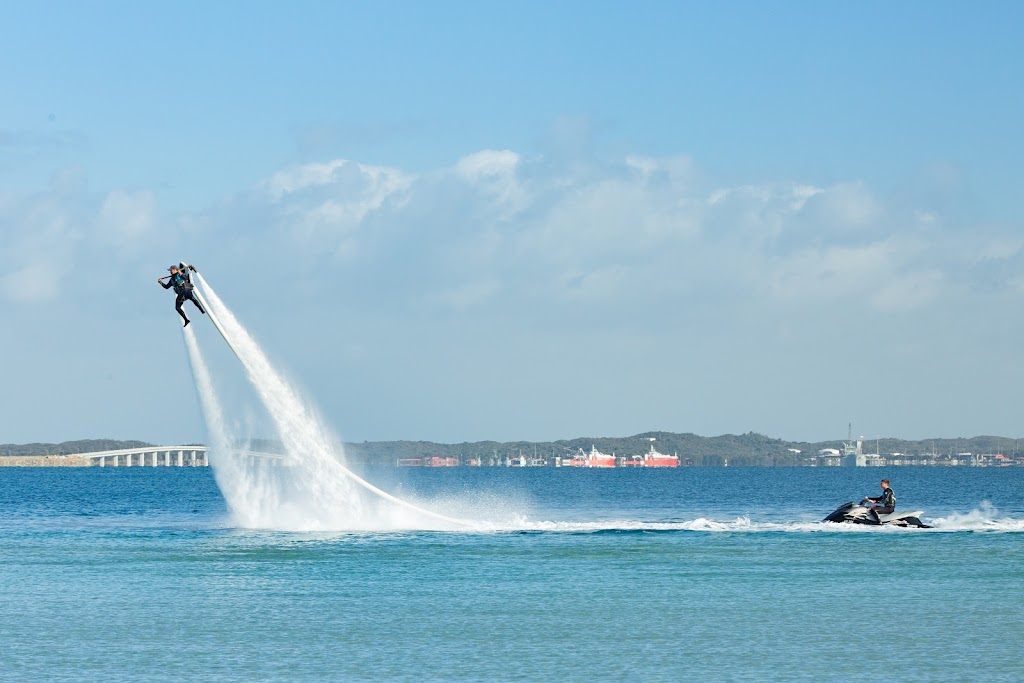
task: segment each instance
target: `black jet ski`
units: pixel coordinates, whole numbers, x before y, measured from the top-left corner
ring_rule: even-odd
[[[868,525],[887,525],[903,527],[931,528],[920,520],[921,511],[903,512],[895,511],[889,514],[876,515],[870,508],[871,502],[865,498],[858,503],[849,502],[841,506],[825,518],[824,522],[861,524]]]

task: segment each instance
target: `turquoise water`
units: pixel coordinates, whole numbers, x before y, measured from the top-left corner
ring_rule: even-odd
[[[847,469],[692,469],[649,471],[469,469],[368,472],[368,478],[410,498],[481,522],[472,531],[309,534],[236,529],[208,469],[0,470],[0,680],[440,680],[608,680],[843,681],[883,676],[898,681],[1024,681],[1024,469],[904,469],[889,471],[902,509],[921,509],[936,530],[863,529],[817,523],[839,504],[877,490],[878,471]]]

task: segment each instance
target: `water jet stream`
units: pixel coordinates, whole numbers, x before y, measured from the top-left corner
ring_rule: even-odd
[[[474,524],[425,509],[396,497],[371,484],[353,472],[341,462],[342,449],[291,385],[276,371],[263,351],[203,277],[197,272],[195,293],[211,321],[241,365],[272,420],[286,453],[286,467],[272,467],[264,463],[256,468],[238,449],[233,449],[207,367],[201,355],[192,330],[184,329],[191,365],[211,438],[222,457],[211,459],[219,485],[229,505],[244,524],[252,526],[289,526],[307,528],[424,528],[410,519],[396,519],[395,512],[371,509],[383,501],[421,517],[441,522],[447,527],[468,527]],[[352,485],[374,496],[367,502]]]

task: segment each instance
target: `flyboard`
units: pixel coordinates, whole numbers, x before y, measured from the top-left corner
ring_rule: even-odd
[[[449,517],[417,506],[394,496],[371,484],[350,470],[342,463],[338,462],[337,465],[348,478],[366,490],[392,503],[422,515],[450,524],[463,527],[470,527],[474,525],[470,522]],[[198,287],[193,283],[193,293],[199,300],[205,310],[208,317],[229,348],[242,365],[249,371],[249,366],[232,343],[231,338],[226,332],[219,319]],[[193,272],[199,272],[189,266]],[[188,263],[184,261],[180,263]]]

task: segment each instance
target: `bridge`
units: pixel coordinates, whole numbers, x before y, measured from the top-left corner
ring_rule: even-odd
[[[87,466],[111,467],[128,466],[202,467],[209,466],[209,454],[207,446],[158,446],[93,452],[78,454],[74,457],[80,458],[86,461]],[[277,465],[286,464],[286,457],[278,454],[254,451],[244,451],[239,453],[250,458],[269,461]]]
[[[89,465],[102,467],[109,466],[172,466],[183,467],[209,466],[208,450],[206,446],[154,446],[150,447],[114,450],[77,454],[77,457],[87,460]]]

